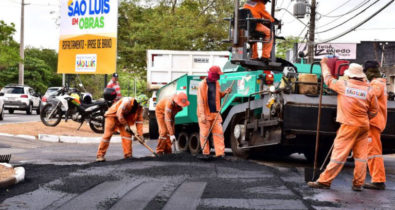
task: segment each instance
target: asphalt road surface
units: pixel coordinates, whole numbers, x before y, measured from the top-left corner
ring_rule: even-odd
[[[107,156],[108,161],[104,163],[93,163],[97,145],[83,145],[52,143],[46,143],[30,140],[0,137],[0,154],[13,153],[12,162],[16,165],[23,165],[26,170],[26,181],[6,190],[0,190],[0,209],[162,209],[338,209],[392,209],[395,205],[395,157],[390,155],[385,156],[387,171],[387,190],[383,191],[364,190],[363,192],[355,192],[351,190],[352,172],[353,163],[348,163],[340,175],[333,183],[330,190],[309,189],[305,184],[303,171],[304,167],[310,165],[300,156],[296,155],[278,160],[274,159],[254,160],[240,160],[230,155],[224,160],[203,161],[186,154],[178,154],[157,158],[151,157],[149,152],[139,144],[133,143],[133,154],[136,158],[122,161],[122,150],[120,144],[111,144]],[[148,141],[150,146],[155,147],[156,141]]]
[[[5,111],[4,121],[0,121],[0,125],[3,124],[21,123],[25,122],[29,122],[40,121],[40,115],[37,115],[35,109],[31,115],[27,115],[25,111],[15,111],[14,114],[9,114],[7,110],[3,110]]]

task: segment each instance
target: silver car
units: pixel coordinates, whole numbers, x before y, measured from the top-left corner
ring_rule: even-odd
[[[38,115],[40,112],[40,94],[36,93],[31,87],[24,85],[16,85],[10,84],[12,85],[6,85],[0,92],[4,94],[3,99],[4,97],[4,107],[10,114],[14,114],[14,110],[22,110],[26,111],[27,114],[31,115],[34,109]]]

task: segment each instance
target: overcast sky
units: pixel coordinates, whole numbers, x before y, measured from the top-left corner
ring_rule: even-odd
[[[60,0],[24,0],[29,5],[25,6],[25,45],[44,48],[58,49],[59,35],[59,29],[56,23],[56,19],[59,15],[59,4]],[[389,41],[395,41],[395,4],[393,3],[389,7],[356,30],[343,37],[332,42],[353,43],[364,41],[382,40]],[[339,24],[343,22],[376,1],[377,0],[318,0],[318,12],[322,15],[318,15],[317,27],[317,31],[323,31]],[[17,32],[14,37],[18,43],[20,39],[20,26],[21,0],[0,0],[0,20],[4,20],[7,23],[15,23]],[[317,41],[322,41],[340,34],[355,25],[363,21],[391,0],[381,0],[369,8],[363,13],[345,24],[328,32],[317,34]],[[276,18],[282,20],[284,24],[281,35],[286,36],[298,36],[300,33],[303,38],[306,32],[301,33],[305,26],[289,14],[284,11],[276,12]],[[285,0],[277,0],[277,8],[287,8],[291,13],[293,10],[293,5],[295,1]],[[365,2],[368,3],[358,10],[352,10]],[[302,22],[307,23],[309,18],[301,19]],[[334,16],[345,15],[341,17],[324,17],[327,16]],[[267,5],[269,9],[271,5]]]

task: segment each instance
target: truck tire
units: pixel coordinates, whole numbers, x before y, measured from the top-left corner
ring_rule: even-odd
[[[235,127],[238,124],[243,124],[244,122],[244,115],[235,115],[232,119],[230,127],[230,142],[232,151],[235,156],[246,159],[250,156],[250,151],[247,149],[241,149],[237,140],[234,133]]]
[[[158,139],[159,135],[158,128],[158,126],[156,118],[155,113],[154,111],[150,111],[149,114],[149,138],[152,139]]]
[[[192,155],[196,155],[199,154],[201,149],[200,148],[200,138],[199,133],[193,133],[193,134],[189,136],[189,145],[188,143],[189,150]]]
[[[187,133],[186,132],[182,132],[178,135],[177,142],[178,150],[181,152],[188,152],[189,148],[189,137]]]

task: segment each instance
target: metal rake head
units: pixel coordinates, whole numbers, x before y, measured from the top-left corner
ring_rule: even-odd
[[[11,158],[11,154],[6,154],[8,155],[0,155],[0,163],[2,162],[5,163],[3,162],[8,163],[9,163],[9,162]]]

